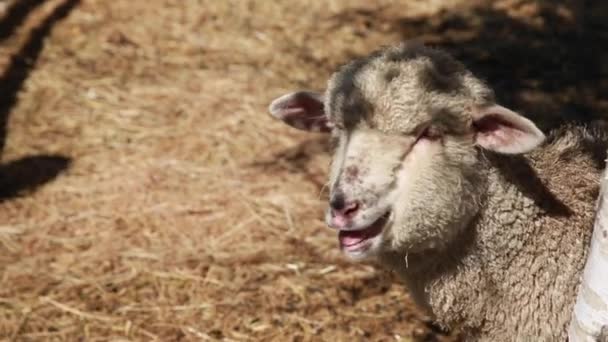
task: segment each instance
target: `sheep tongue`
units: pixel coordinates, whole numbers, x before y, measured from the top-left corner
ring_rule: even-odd
[[[363,230],[360,230],[356,231],[340,231],[339,234],[339,240],[341,245],[346,246],[352,246],[357,244],[361,242],[366,239],[366,232]]]

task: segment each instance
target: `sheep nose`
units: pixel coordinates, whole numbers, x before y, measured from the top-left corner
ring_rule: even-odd
[[[359,205],[357,201],[347,202],[344,198],[344,196],[334,196],[330,202],[330,206],[334,214],[348,216],[353,216],[358,209]]]
[[[331,217],[332,215],[331,221],[332,225],[336,228],[341,228],[345,227],[354,216],[355,216],[359,209],[359,203],[356,201],[346,201],[345,196],[341,193],[337,193],[330,199]]]
[[[338,211],[343,210],[346,205],[345,197],[343,193],[341,192],[336,192],[332,197],[330,201],[330,206],[334,211]]]

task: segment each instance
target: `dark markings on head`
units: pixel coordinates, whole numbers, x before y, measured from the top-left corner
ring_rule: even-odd
[[[431,124],[438,130],[442,133],[446,134],[459,135],[465,134],[467,131],[467,124],[464,117],[453,112],[449,109],[445,108],[438,108],[432,111],[432,118]]]
[[[334,115],[340,111],[343,115],[344,125],[348,128],[356,126],[359,121],[364,118],[361,116],[370,112],[372,108],[371,103],[365,99],[361,91],[355,83],[355,78],[368,64],[382,55],[382,50],[378,50],[366,57],[357,59],[341,67],[336,74],[334,88],[330,90],[329,97],[329,111],[330,115]]]
[[[448,54],[440,50],[427,47],[417,42],[407,42],[392,48],[387,49],[385,56],[386,61],[391,62],[400,63],[423,58],[429,61],[428,65],[419,70],[416,76],[425,90],[431,91],[450,92],[455,91],[464,87],[461,80],[461,76],[465,69],[463,65]]]
[[[406,42],[397,46],[391,47],[384,47],[375,51],[366,57],[359,58],[341,67],[334,76],[334,85],[328,95],[328,108],[329,115],[333,116],[337,113],[342,113],[345,127],[353,127],[368,114],[373,110],[372,104],[364,96],[355,83],[356,76],[370,64],[379,59],[392,63],[402,63],[421,58],[429,59],[430,63],[415,75],[423,87],[429,91],[451,92],[466,88],[462,83],[462,76],[466,69],[463,65],[454,59],[448,54],[440,50],[433,49],[416,42]],[[392,66],[383,75],[385,81],[389,83],[402,74],[398,66]]]
[[[462,83],[462,77],[466,69],[461,63],[448,54],[440,50],[428,49],[427,57],[430,59],[430,62],[425,68],[421,69],[417,76],[420,82],[426,89],[430,91],[449,92],[456,91],[464,87]]]
[[[389,83],[394,79],[400,75],[400,70],[396,67],[392,67],[384,74],[384,78],[387,83]]]
[[[424,67],[418,71],[417,76],[419,82],[424,89],[429,91],[446,92],[455,92],[463,87],[461,80],[457,72],[459,70],[450,65],[438,64],[434,61],[429,65]]]

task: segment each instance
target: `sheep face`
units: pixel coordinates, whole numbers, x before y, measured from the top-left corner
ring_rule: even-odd
[[[341,249],[352,258],[361,259],[387,252],[413,252],[441,248],[454,239],[478,212],[480,199],[486,189],[484,169],[481,165],[481,149],[510,154],[527,152],[541,143],[545,137],[533,123],[521,116],[494,103],[492,91],[457,62],[444,53],[417,45],[406,44],[383,50],[344,66],[331,77],[326,93],[300,92],[287,94],[273,101],[270,107],[271,114],[296,128],[330,133],[336,142],[330,175],[330,204],[325,216],[327,225],[338,230]]]

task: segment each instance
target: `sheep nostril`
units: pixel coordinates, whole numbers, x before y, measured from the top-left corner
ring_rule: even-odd
[[[353,202],[344,207],[343,214],[343,215],[347,217],[351,217],[355,215],[359,208],[359,206],[358,202]]]
[[[347,203],[342,204],[344,205],[339,206],[339,209],[332,205],[332,216],[335,217],[350,218],[354,216],[357,212],[359,209],[359,203],[357,202],[351,202]]]
[[[330,207],[331,207],[333,211],[338,212],[343,211],[346,205],[345,198],[345,196],[340,192],[335,194],[332,198],[330,202]]]
[[[345,195],[341,191],[337,191],[331,198],[330,203],[331,213],[332,217],[339,217],[343,219],[348,219],[352,217],[356,214],[359,209],[359,201],[347,201]]]

